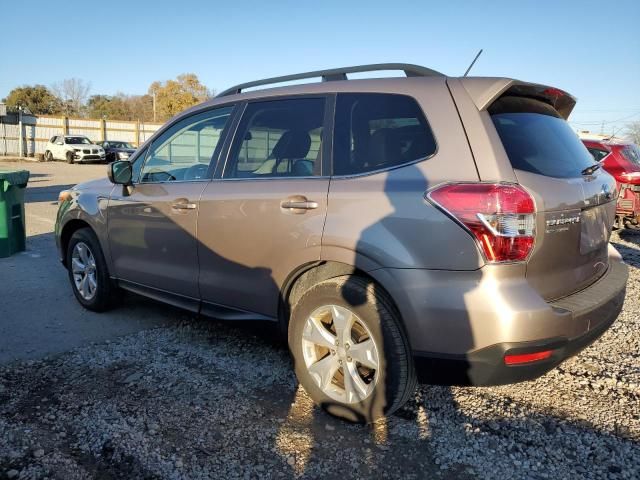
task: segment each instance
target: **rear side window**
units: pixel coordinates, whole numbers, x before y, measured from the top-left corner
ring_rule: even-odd
[[[422,110],[414,99],[408,96],[392,94],[338,94],[337,98],[335,122],[333,175],[359,174],[397,166],[429,157],[436,152],[436,143]]]
[[[505,96],[496,101],[489,109],[494,124],[514,169],[522,170],[551,177],[564,178],[579,177],[584,169],[594,164],[594,159],[575,133],[553,107],[539,100],[521,97]]]

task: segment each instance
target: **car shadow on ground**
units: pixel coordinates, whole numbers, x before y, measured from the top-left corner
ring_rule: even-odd
[[[39,187],[28,187],[25,192],[25,203],[46,202],[57,202],[60,191],[72,188],[76,184],[61,184],[59,185],[54,185]]]
[[[67,272],[60,263],[53,232],[28,236],[26,251],[17,253],[7,258],[0,258],[1,279],[0,288],[0,364],[17,360],[36,359],[48,355],[57,354],[95,342],[110,340],[142,330],[162,326],[169,326],[188,318],[188,314],[173,307],[131,294],[122,294],[119,308],[102,314],[90,312],[81,307],[73,296]]]

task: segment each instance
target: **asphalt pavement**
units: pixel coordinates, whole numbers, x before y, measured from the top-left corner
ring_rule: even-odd
[[[25,197],[25,209],[27,228],[27,251],[5,258],[0,258],[0,365],[17,360],[37,359],[92,343],[105,341],[146,329],[168,325],[188,315],[180,311],[133,295],[124,295],[123,306],[127,313],[123,315],[121,310],[98,314],[83,309],[75,299],[71,290],[66,271],[58,260],[53,233],[59,192],[78,183],[106,175],[106,166],[101,164],[80,164],[24,162],[0,162],[0,169],[25,169],[30,171],[30,178]]]

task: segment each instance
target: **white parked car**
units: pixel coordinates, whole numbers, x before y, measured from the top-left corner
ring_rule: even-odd
[[[51,138],[47,144],[45,152],[45,161],[61,160],[65,160],[69,163],[96,161],[105,161],[105,151],[102,147],[91,142],[86,136],[76,135],[59,135]]]

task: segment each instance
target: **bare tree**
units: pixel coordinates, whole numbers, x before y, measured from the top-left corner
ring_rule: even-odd
[[[634,121],[636,122],[631,122],[627,124],[625,131],[627,137],[633,142],[638,145],[640,145],[640,121]]]
[[[83,113],[83,109],[91,88],[91,84],[75,77],[69,79],[65,79],[52,85],[52,89],[63,102],[63,109],[67,115],[76,114],[74,115],[79,115]]]

